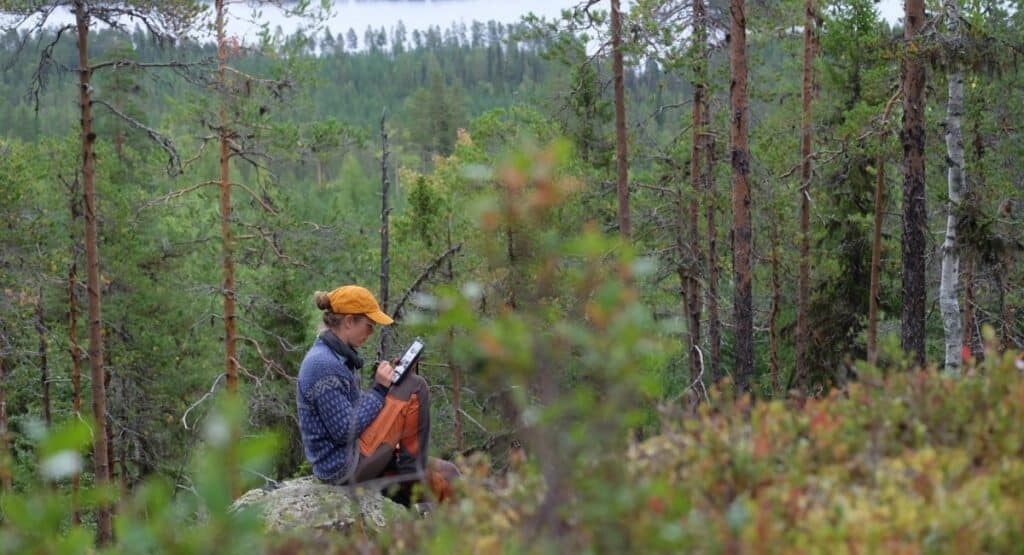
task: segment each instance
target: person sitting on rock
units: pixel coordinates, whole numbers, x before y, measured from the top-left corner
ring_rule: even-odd
[[[407,504],[411,484],[424,479],[440,502],[451,496],[451,479],[459,473],[452,463],[427,456],[430,428],[430,414],[427,382],[420,375],[410,373],[392,388],[393,366],[386,360],[376,365],[372,389],[361,389],[359,371],[365,363],[356,350],[372,335],[376,324],[389,326],[394,320],[382,311],[371,291],[356,285],[345,285],[328,292],[316,291],[314,298],[317,308],[323,311],[323,329],[305,356],[300,368],[297,385],[298,420],[304,452],[317,478],[324,482],[341,485],[360,483],[386,476],[394,476],[395,482],[404,484],[397,494],[398,500]]]

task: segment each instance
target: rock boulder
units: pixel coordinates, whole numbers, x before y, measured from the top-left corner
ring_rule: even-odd
[[[276,489],[260,488],[251,490],[236,500],[233,506],[234,511],[249,506],[260,506],[268,530],[286,532],[304,529],[345,532],[354,527],[373,534],[395,521],[408,516],[407,509],[375,491],[357,491],[352,488],[325,484],[310,476],[278,483]]]

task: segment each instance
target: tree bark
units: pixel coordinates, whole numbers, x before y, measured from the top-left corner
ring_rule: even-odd
[[[621,235],[627,239],[631,238],[631,224],[629,202],[627,145],[626,138],[626,120],[624,90],[622,39],[620,0],[611,0],[611,28],[613,55],[613,69],[616,139],[618,214],[619,226]]]
[[[68,323],[69,355],[71,360],[72,410],[74,417],[78,418],[81,414],[81,361],[82,355],[77,333],[78,329],[77,269],[79,250],[78,236],[74,233],[81,215],[79,202],[76,197],[78,194],[76,178],[69,193],[69,207],[70,215],[69,238],[71,247],[67,286],[68,296]],[[78,492],[80,480],[80,475],[76,473],[72,476],[71,485],[72,523],[76,525],[81,524],[81,514],[78,507]]]
[[[809,338],[808,325],[808,311],[810,292],[810,199],[809,192],[812,172],[811,161],[813,132],[812,103],[814,76],[813,67],[815,54],[814,39],[815,16],[813,0],[805,0],[804,51],[802,78],[802,117],[800,154],[801,158],[800,213],[800,251],[798,286],[796,353],[796,382],[801,383],[808,374],[808,362],[807,358]]]
[[[904,32],[907,45],[903,63],[904,108],[902,138],[904,155],[903,210],[903,239],[902,243],[903,273],[902,348],[911,355],[918,364],[923,365],[925,358],[925,310],[926,298],[925,265],[927,219],[925,189],[925,159],[924,155],[925,139],[925,68],[920,54],[924,49],[917,39],[925,20],[924,0],[905,0]]]
[[[0,332],[0,492],[12,490],[12,477],[10,467],[9,447],[7,435],[8,424],[7,419],[5,394],[6,386],[6,358],[4,350],[5,346],[1,329]]]
[[[703,0],[693,0],[694,40],[694,85],[692,119],[692,145],[690,167],[690,178],[693,194],[689,203],[689,259],[692,261],[685,284],[689,323],[689,353],[691,380],[697,380],[702,371],[701,357],[698,352],[701,339],[701,289],[698,271],[702,256],[699,239],[699,207],[698,200],[705,188],[702,159],[704,151],[705,136],[703,111],[705,103],[705,66],[703,26],[699,22],[705,18]]]
[[[709,367],[712,380],[717,380],[721,375],[719,365],[721,354],[721,324],[719,312],[718,295],[719,271],[717,249],[717,196],[714,170],[716,145],[714,135],[707,132],[710,128],[710,104],[705,93],[703,115],[703,126],[706,131],[704,160],[706,165],[704,174],[706,181],[706,231],[708,238],[707,265],[708,271],[707,301],[708,317],[708,337],[710,353]]]
[[[69,268],[68,277],[68,287],[69,309],[68,327],[69,347],[71,361],[72,403],[73,415],[78,418],[81,413],[81,349],[78,342],[77,329],[78,306],[76,293],[77,281],[77,262],[76,249],[72,247],[72,262]],[[81,515],[78,509],[78,493],[80,477],[77,472],[72,478],[71,484],[72,522],[77,525],[81,523]],[[72,222],[76,222],[79,215],[76,209],[74,200],[71,201]],[[72,243],[75,244],[74,232],[72,234]]]
[[[731,118],[731,147],[732,183],[734,294],[735,360],[734,376],[738,390],[748,391],[753,375],[753,327],[751,266],[752,234],[750,216],[751,200],[749,182],[750,158],[748,145],[749,117],[747,78],[745,0],[731,0],[730,16]]]
[[[83,195],[85,214],[85,244],[87,267],[88,310],[89,326],[89,355],[91,368],[92,400],[94,423],[94,472],[97,487],[103,488],[109,485],[110,473],[107,452],[105,372],[103,358],[101,306],[101,284],[99,262],[95,184],[95,168],[93,118],[91,108],[91,72],[88,55],[88,38],[90,18],[83,0],[76,0],[74,4],[77,30],[79,69]],[[96,515],[97,529],[96,543],[101,546],[110,542],[112,538],[111,508],[102,502],[97,507]]]
[[[779,339],[778,320],[781,308],[782,297],[779,252],[779,239],[778,219],[773,219],[771,223],[770,237],[771,305],[769,316],[769,349],[770,371],[772,382],[773,392],[777,394],[782,393],[781,389],[785,385],[781,375],[781,364],[779,356]]]
[[[970,349],[973,356],[980,360],[984,357],[984,351],[981,347],[982,340],[978,332],[975,311],[975,280],[977,273],[978,258],[976,253],[965,249],[962,253],[966,258],[963,281],[965,292],[963,315],[963,344]],[[976,120],[972,130],[972,145],[974,157],[980,167],[985,154],[985,148],[979,122]],[[979,169],[976,173],[976,190],[985,191],[985,173]],[[967,195],[963,202],[972,203],[975,195]]]
[[[948,96],[946,129],[948,197],[946,232],[942,250],[939,296],[939,302],[945,337],[945,372],[955,376],[960,375],[963,342],[962,323],[958,301],[960,258],[956,235],[957,214],[965,191],[964,160],[964,148],[961,123],[963,111],[963,73],[956,69],[948,74]],[[949,0],[947,4],[951,21],[955,21],[960,16],[955,0]]]
[[[462,374],[454,359],[452,347],[454,338],[454,327],[448,327],[448,361],[452,379],[453,388],[452,403],[454,419],[454,432],[456,452],[462,453],[464,445],[463,420],[461,405],[461,390]],[[447,246],[446,252],[452,252],[453,247],[452,240],[452,218],[451,205],[449,207],[446,238]],[[447,278],[449,283],[454,285],[454,270],[451,255],[447,260]]]
[[[229,129],[227,110],[228,85],[227,80],[227,45],[225,31],[225,0],[216,0],[216,30],[218,54],[218,83],[220,87],[221,99],[219,119],[219,132],[220,154],[219,158],[220,176],[220,207],[222,242],[222,285],[224,325],[226,388],[233,393],[237,389],[238,373],[236,323],[236,303],[235,276],[231,222],[232,213],[230,171],[230,143],[231,133]]]
[[[889,133],[887,128],[892,106],[897,97],[895,96],[886,104],[882,117],[879,134],[879,151],[876,161],[877,169],[874,196],[874,213],[871,268],[870,267],[869,310],[867,328],[867,359],[870,364],[877,364],[877,323],[878,303],[880,292],[881,232],[884,216],[884,192],[887,157],[885,151],[885,144]]]
[[[965,292],[963,314],[962,340],[963,344],[974,357],[981,354],[977,352],[974,331],[975,325],[974,302],[975,304],[974,281],[974,259],[968,258],[965,263],[965,267],[963,275],[963,283]]]
[[[39,354],[41,399],[44,423],[48,429],[52,427],[52,422],[50,388],[48,361],[48,331],[45,325],[43,305],[43,288],[40,286],[36,306],[36,325],[39,341]]]
[[[388,134],[386,128],[386,110],[381,119],[380,128],[382,144],[381,173],[382,184],[381,193],[381,223],[380,234],[381,238],[380,279],[380,304],[383,311],[387,313],[389,298],[390,264],[389,251],[389,195],[390,183],[388,175],[388,161],[389,153]],[[385,327],[380,336],[380,342],[378,350],[378,360],[384,360],[387,352],[389,336],[389,329]]]

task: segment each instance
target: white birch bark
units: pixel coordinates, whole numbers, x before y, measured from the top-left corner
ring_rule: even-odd
[[[965,189],[964,166],[964,149],[961,125],[963,110],[963,74],[955,60],[948,75],[949,86],[945,137],[947,149],[948,183],[947,227],[942,250],[942,256],[939,301],[945,336],[945,371],[952,375],[960,375],[963,334],[961,328],[962,322],[958,303],[959,281],[959,253],[956,238],[956,217]],[[958,38],[960,12],[957,0],[946,0],[946,14],[949,19],[951,32]]]

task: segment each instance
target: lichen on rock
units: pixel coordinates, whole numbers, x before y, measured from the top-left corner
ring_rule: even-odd
[[[251,490],[235,501],[232,510],[255,506],[260,507],[268,531],[287,532],[303,529],[346,532],[354,526],[370,533],[378,532],[396,520],[407,517],[409,513],[405,508],[375,491],[367,491],[349,487],[324,484],[312,476],[281,482],[275,489],[259,488]]]

